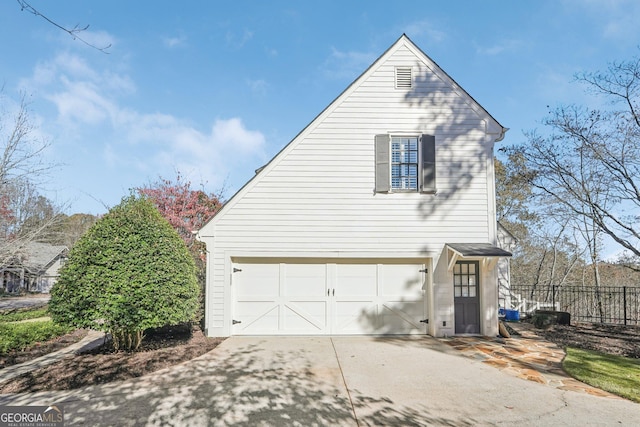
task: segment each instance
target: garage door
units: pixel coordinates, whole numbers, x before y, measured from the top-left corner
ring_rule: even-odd
[[[288,260],[284,262],[277,260],[253,260],[233,263],[232,291],[234,303],[232,313],[233,320],[232,335],[285,335],[362,334],[426,334],[425,313],[424,264],[408,261],[371,260],[367,262],[337,262]]]

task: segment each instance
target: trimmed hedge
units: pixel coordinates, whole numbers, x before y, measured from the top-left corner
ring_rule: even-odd
[[[60,277],[52,289],[49,310],[54,321],[74,328],[89,328],[111,333],[115,348],[134,349],[139,346],[144,330],[192,321],[198,308],[199,289],[194,262],[182,239],[148,199],[132,195],[126,198],[92,226],[71,249],[68,260],[60,272]]]

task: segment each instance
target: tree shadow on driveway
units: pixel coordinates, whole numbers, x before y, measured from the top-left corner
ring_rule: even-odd
[[[353,394],[347,391],[341,370],[328,338],[307,338],[303,348],[296,339],[266,338],[244,340],[239,336],[227,340],[212,352],[190,362],[135,380],[65,392],[45,392],[30,394],[0,396],[0,405],[39,405],[62,404],[65,411],[65,425],[172,426],[226,425],[245,426],[334,426],[395,425],[408,426],[439,425],[466,425],[459,419],[447,419],[431,413],[425,408],[406,407],[388,398]],[[364,413],[356,421],[355,414]]]

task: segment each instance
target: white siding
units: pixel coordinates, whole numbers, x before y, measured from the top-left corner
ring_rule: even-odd
[[[302,257],[323,254],[347,256],[396,257],[402,256],[436,258],[446,242],[494,242],[492,202],[493,192],[492,171],[486,169],[492,164],[492,144],[497,135],[487,135],[487,121],[492,119],[431,62],[408,43],[399,42],[330,106],[249,183],[200,233],[210,249],[207,321],[209,331],[228,331],[230,299],[224,288],[229,286],[229,264],[231,257],[248,254],[274,256],[279,253],[296,254]],[[374,135],[386,133],[435,134],[437,155],[437,194],[402,193],[390,194],[374,194]],[[414,88],[408,91],[395,89],[393,68],[397,66],[413,66]]]

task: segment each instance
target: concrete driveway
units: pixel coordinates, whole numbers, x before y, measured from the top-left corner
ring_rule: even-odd
[[[37,294],[26,297],[16,296],[18,297],[10,296],[0,298],[0,311],[6,310],[10,310],[45,304],[50,300],[50,294]]]
[[[0,396],[0,405],[46,405],[60,403],[64,406],[66,425],[155,426],[288,426],[354,426],[377,425],[391,426],[434,425],[466,426],[485,425],[581,425],[636,425],[640,416],[640,405],[622,399],[598,397],[552,387],[516,378],[480,362],[460,356],[457,351],[437,340],[427,337],[380,338],[362,337],[232,337],[208,354],[182,365],[135,380],[72,391]]]

